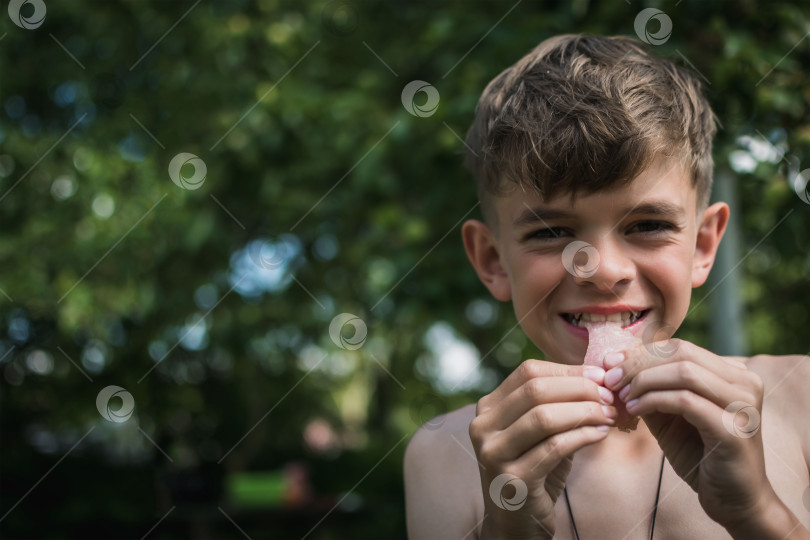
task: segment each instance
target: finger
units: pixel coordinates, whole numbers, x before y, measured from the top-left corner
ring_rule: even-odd
[[[504,430],[532,408],[545,403],[570,402],[579,402],[588,401],[601,403],[612,404],[614,400],[612,392],[590,380],[583,377],[540,377],[529,380],[517,388],[502,401],[480,416],[490,416],[483,422],[492,429]]]
[[[589,425],[578,427],[574,429],[558,433],[546,439],[541,443],[533,447],[514,462],[517,470],[526,470],[530,474],[539,477],[546,477],[564,459],[585,446],[599,442],[605,438],[609,432],[608,426],[593,426]]]
[[[637,374],[618,394],[620,399],[626,403],[648,392],[659,390],[673,390],[682,389],[689,390],[711,401],[716,405],[723,408],[737,399],[740,393],[740,389],[730,384],[714,372],[709,370],[697,363],[688,360],[651,367]]]
[[[700,365],[728,382],[732,383],[740,379],[747,370],[728,363],[719,361],[720,357],[686,341],[676,339],[668,341],[671,345],[666,354],[648,344],[642,345],[617,353],[613,353],[606,356],[605,361],[610,368],[606,374],[605,387],[615,391],[619,391],[640,372],[653,366],[682,361],[689,361]]]
[[[571,403],[549,403],[533,407],[506,429],[498,433],[491,441],[492,446],[490,456],[498,462],[512,461],[544,440],[559,433],[572,430],[585,425],[614,425],[617,412],[615,407],[603,405],[591,401]]]
[[[696,428],[704,440],[708,437],[715,439],[750,438],[757,434],[760,426],[761,412],[754,406],[741,402],[733,402],[726,408],[721,408],[705,398],[686,390],[666,390],[647,393],[627,404],[628,409],[632,414],[641,415],[657,412],[679,415]]]
[[[499,403],[515,390],[526,382],[534,378],[545,377],[572,377],[586,375],[584,365],[570,365],[538,360],[526,360],[519,365],[494,391],[479,400],[477,410],[477,415]],[[599,368],[592,368],[587,370],[587,375],[598,383],[603,381],[604,371]]]
[[[728,357],[720,357],[723,361],[729,365],[737,367],[744,370],[748,370],[748,368],[746,364],[741,361],[734,358]]]

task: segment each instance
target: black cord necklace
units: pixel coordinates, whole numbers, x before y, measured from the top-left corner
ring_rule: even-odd
[[[658,484],[654,508],[652,516],[652,521],[650,535],[650,540],[653,540],[654,529],[659,500],[665,460],[665,455],[662,456],[661,467],[659,475]],[[575,522],[567,491],[567,487],[564,487],[565,498],[569,514],[576,539],[579,540],[579,536]]]

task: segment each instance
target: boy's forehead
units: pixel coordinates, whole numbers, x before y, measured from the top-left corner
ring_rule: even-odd
[[[502,195],[495,199],[500,226],[514,227],[531,220],[531,214],[542,212],[544,220],[559,217],[586,217],[595,213],[602,214],[616,212],[626,212],[641,208],[657,213],[677,213],[693,216],[697,213],[698,195],[685,166],[677,159],[658,158],[646,169],[632,180],[626,183],[619,183],[601,190],[590,193],[579,192],[574,194],[570,191],[557,194],[552,198],[544,198],[535,188],[513,185]]]

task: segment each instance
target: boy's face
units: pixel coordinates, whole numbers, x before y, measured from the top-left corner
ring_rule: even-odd
[[[646,341],[667,338],[681,324],[688,310],[692,288],[702,285],[707,277],[728,218],[728,206],[720,202],[706,209],[698,209],[697,193],[680,161],[660,158],[629,184],[573,199],[567,193],[546,201],[534,192],[516,188],[495,200],[498,223],[497,233],[478,220],[465,223],[463,234],[468,255],[482,280],[496,298],[503,301],[512,299],[517,318],[525,332],[550,360],[568,364],[581,364],[587,347],[587,331],[571,319],[582,313],[606,314],[618,313],[625,319],[622,324]],[[566,249],[574,240],[581,243]],[[663,327],[670,330],[654,334]]]

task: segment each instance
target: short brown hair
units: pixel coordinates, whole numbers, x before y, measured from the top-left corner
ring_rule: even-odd
[[[474,120],[466,136],[466,164],[475,177],[479,199],[488,222],[494,217],[491,196],[502,193],[505,182],[533,186],[545,199],[560,194],[589,193],[628,182],[645,169],[658,154],[681,157],[697,191],[699,204],[707,204],[710,196],[713,169],[712,140],[716,130],[715,117],[697,79],[673,62],[651,56],[639,41],[623,36],[568,35],[548,38],[489,83],[478,102]]]

